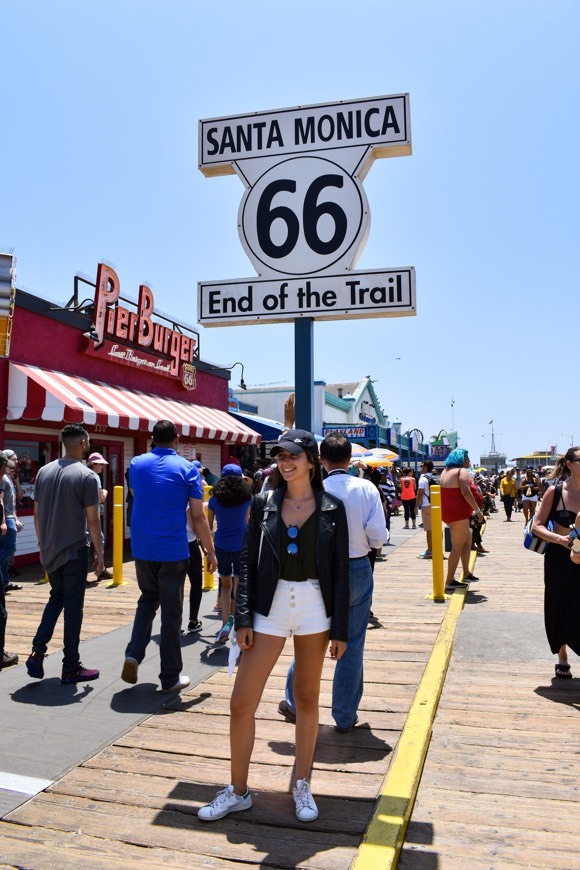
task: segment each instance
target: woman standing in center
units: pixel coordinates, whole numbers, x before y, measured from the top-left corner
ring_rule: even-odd
[[[252,803],[247,781],[255,734],[255,716],[266,682],[284,647],[286,638],[293,635],[295,660],[296,746],[294,799],[297,819],[312,822],[319,814],[308,782],[318,733],[320,684],[325,654],[330,638],[330,656],[337,661],[345,651],[348,632],[349,589],[348,527],[343,502],[323,490],[317,443],[313,435],[303,430],[288,430],[271,452],[278,462],[270,477],[270,490],[254,497],[244,543],[236,603],[235,628],[242,653],[230,704],[231,784],[217,794],[213,801],[198,811],[198,818],[207,821],[219,819],[231,812],[249,809]]]

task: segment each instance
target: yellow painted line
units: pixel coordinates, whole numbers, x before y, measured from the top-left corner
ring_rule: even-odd
[[[451,596],[449,605],[401,734],[394,759],[383,783],[373,818],[366,832],[352,865],[352,870],[373,870],[396,867],[411,814],[431,736],[432,728],[450,659],[457,622],[464,605],[467,588],[456,590]],[[475,563],[476,553],[472,552],[470,562],[470,571]]]

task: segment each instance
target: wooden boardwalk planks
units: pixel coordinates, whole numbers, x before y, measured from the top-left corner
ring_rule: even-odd
[[[580,680],[553,681],[553,660],[538,619],[537,656],[527,661],[505,661],[492,646],[485,661],[475,654],[471,662],[468,653],[452,659],[436,720],[418,795],[399,864],[403,868],[437,868],[441,870],[470,867],[536,867],[580,869]],[[530,613],[541,617],[543,605],[543,559],[522,549],[523,523],[519,514],[512,524],[504,524],[500,513],[489,526],[485,541],[492,553],[477,564],[481,580],[472,599],[476,614],[514,614],[514,631],[520,617]],[[580,664],[572,653],[572,664],[580,678]]]
[[[368,822],[446,608],[425,599],[431,587],[430,563],[415,559],[423,541],[412,539],[376,565],[373,610],[378,620],[368,633],[365,666],[365,692],[359,712],[361,727],[348,734],[335,733],[330,712],[333,664],[330,660],[325,664],[321,698],[321,724],[312,780],[320,811],[319,819],[309,826],[297,822],[289,789],[293,764],[294,728],[277,714],[291,652],[289,643],[268,684],[258,716],[256,746],[249,778],[255,804],[251,811],[209,825],[198,822],[195,811],[229,780],[228,708],[232,682],[223,671],[190,690],[168,708],[150,718],[8,816],[0,826],[0,856],[24,867],[27,854],[35,870],[57,866],[136,866],[142,854],[150,866],[153,854],[169,867],[214,867],[246,866],[323,868],[342,870],[350,866]],[[131,622],[137,593],[136,584],[112,590],[100,586],[87,590],[83,637]],[[28,641],[39,617],[45,587],[30,587],[10,612],[11,623]],[[202,612],[211,610],[213,593],[204,596]]]

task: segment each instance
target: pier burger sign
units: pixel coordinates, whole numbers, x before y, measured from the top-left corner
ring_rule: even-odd
[[[154,318],[154,295],[146,284],[139,285],[138,303],[132,303],[120,296],[120,280],[114,269],[106,264],[98,263],[91,341],[85,351],[88,355],[96,356],[165,376],[180,379],[185,389],[192,390],[196,388],[196,369],[192,361],[199,356],[199,335],[188,327],[173,323],[170,327]],[[130,303],[132,309],[120,304],[121,300]]]
[[[207,281],[198,283],[198,318],[204,326],[251,324],[273,321],[289,322],[304,317],[326,320],[359,317],[406,316],[415,314],[415,274],[412,266],[359,272],[353,270],[369,234],[370,210],[362,182],[376,158],[411,155],[409,95],[403,94],[205,120],[199,123],[199,168],[207,177],[236,173],[246,188],[238,213],[238,232],[242,244],[257,273],[257,277],[231,281]]]

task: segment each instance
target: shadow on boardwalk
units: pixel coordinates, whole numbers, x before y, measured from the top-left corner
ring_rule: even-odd
[[[554,657],[550,653],[543,625],[543,558],[523,549],[523,519],[507,524],[497,521],[489,526],[486,545],[492,552],[478,563],[482,599],[472,608],[478,596],[468,595],[457,629],[454,652],[434,725],[433,735],[399,866],[406,868],[488,868],[511,867],[580,868],[580,795],[578,758],[580,754],[580,679],[562,680],[554,678]],[[570,655],[572,670],[580,674],[578,656]]]

